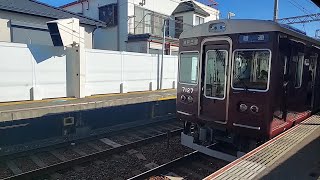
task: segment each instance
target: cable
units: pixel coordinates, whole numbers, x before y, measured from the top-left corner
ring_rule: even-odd
[[[295,0],[290,0],[296,3],[298,5],[306,12],[312,14],[312,12],[308,10],[304,7],[298,2]]]

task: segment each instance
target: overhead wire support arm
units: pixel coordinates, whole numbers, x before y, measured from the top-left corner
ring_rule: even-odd
[[[320,13],[315,13],[317,14],[312,14],[300,16],[291,17],[279,19],[277,21],[278,23],[287,24],[294,24],[305,23],[317,21],[320,21]]]

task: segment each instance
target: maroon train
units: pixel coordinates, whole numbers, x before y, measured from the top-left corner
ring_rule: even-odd
[[[263,20],[220,20],[209,22],[192,28],[182,33],[180,39],[179,72],[177,92],[177,116],[185,124],[182,136],[182,144],[196,149],[215,142],[227,142],[240,151],[247,151],[255,147],[260,143],[270,139],[305,119],[320,108],[320,41],[307,36],[302,32],[289,26]]]

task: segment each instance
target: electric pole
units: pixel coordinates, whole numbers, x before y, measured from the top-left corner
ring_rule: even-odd
[[[273,21],[277,22],[279,13],[279,0],[275,0],[274,3],[274,14]]]

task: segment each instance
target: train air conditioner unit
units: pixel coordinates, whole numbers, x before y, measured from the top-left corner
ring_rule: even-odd
[[[80,43],[83,43],[84,39],[84,28],[80,26],[79,21],[80,20],[75,18],[71,18],[69,19],[61,19],[47,22],[47,24],[51,37],[54,46],[61,46],[68,47],[72,46],[72,47],[80,45]]]

